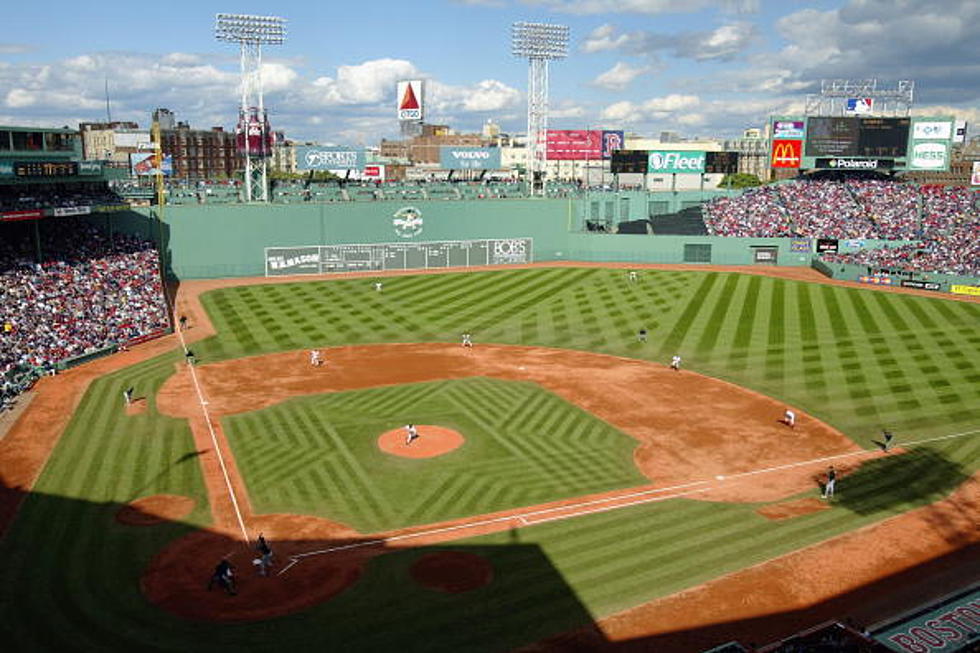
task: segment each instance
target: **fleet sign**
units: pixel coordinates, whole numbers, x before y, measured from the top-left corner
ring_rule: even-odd
[[[423,118],[423,108],[422,80],[409,80],[397,82],[398,119],[401,121],[421,121]]]
[[[449,170],[466,169],[497,170],[501,168],[501,157],[499,148],[479,147],[465,147],[443,146],[440,150],[440,167]]]
[[[703,173],[705,168],[705,151],[650,151],[648,158],[648,172],[657,173]]]
[[[341,170],[359,170],[363,168],[365,163],[365,151],[345,146],[301,146],[296,148],[296,157],[297,169],[305,171],[314,170],[320,171]]]
[[[791,139],[787,140],[774,140],[772,143],[772,149],[771,168],[791,168],[796,169],[800,168],[802,152],[802,140],[798,139]]]

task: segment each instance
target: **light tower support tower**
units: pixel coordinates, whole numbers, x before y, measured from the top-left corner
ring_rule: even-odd
[[[529,60],[526,165],[526,178],[530,195],[544,194],[543,176],[546,153],[546,142],[549,101],[549,61],[567,57],[569,37],[569,26],[543,23],[517,22],[512,25],[512,55]]]
[[[246,119],[244,144],[245,172],[245,201],[268,202],[267,159],[270,153],[266,146],[269,135],[265,133],[267,122],[263,125],[260,139],[253,138],[250,132],[255,128],[250,121],[250,109],[257,108],[257,115],[261,120],[265,115],[261,70],[261,45],[283,45],[286,35],[284,18],[273,16],[261,16],[218,13],[216,17],[215,36],[217,40],[239,44],[241,52],[240,64],[241,70],[241,108],[239,129],[244,128],[241,124],[243,115]]]

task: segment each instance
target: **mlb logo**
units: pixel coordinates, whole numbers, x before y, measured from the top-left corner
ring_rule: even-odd
[[[863,114],[871,113],[873,106],[874,98],[847,98],[846,113]]]

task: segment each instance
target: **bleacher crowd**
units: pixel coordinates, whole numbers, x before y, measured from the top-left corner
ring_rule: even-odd
[[[866,250],[851,253],[823,255],[825,261],[862,264],[870,266],[980,276],[980,215],[978,193],[962,187],[926,186],[871,179],[851,179],[844,181],[796,181],[751,189],[739,196],[718,198],[704,204],[703,217],[710,235],[742,237],[792,237],[854,239],[910,240],[918,242],[894,248]]]
[[[53,372],[61,361],[145,336],[166,328],[169,322],[159,273],[157,253],[152,244],[132,237],[116,235],[111,240],[96,229],[81,223],[73,223],[70,229],[42,231],[43,262],[37,264],[30,229],[6,229],[0,246],[0,407],[32,382],[37,375]]]
[[[120,204],[124,201],[104,183],[91,183],[19,185],[5,186],[0,184],[0,212],[9,211],[22,211],[52,208],[68,208],[106,204]]]

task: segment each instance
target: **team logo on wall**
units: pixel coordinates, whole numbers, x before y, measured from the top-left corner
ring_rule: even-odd
[[[421,211],[414,207],[403,207],[396,212],[393,217],[393,225],[396,233],[399,237],[406,238],[411,238],[420,234],[423,228],[423,221]]]

